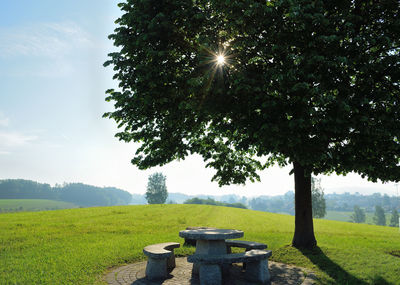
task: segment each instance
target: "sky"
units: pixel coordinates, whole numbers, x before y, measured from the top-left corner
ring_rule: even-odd
[[[113,110],[113,104],[105,102],[105,90],[117,87],[118,83],[112,80],[112,67],[104,68],[103,64],[107,59],[107,54],[115,50],[107,36],[116,28],[114,22],[120,14],[116,0],[59,0],[2,0],[0,4],[0,179],[27,179],[50,184],[80,182],[101,187],[108,186],[120,188],[133,193],[145,193],[149,174],[160,172],[167,176],[167,187],[169,192],[179,192],[191,195],[215,195],[236,194],[241,196],[280,195],[294,189],[293,176],[289,176],[290,168],[273,167],[260,173],[261,182],[238,186],[218,187],[217,182],[210,182],[215,171],[206,168],[200,156],[191,156],[182,161],[144,171],[139,170],[130,163],[137,145],[120,142],[113,135],[118,131],[115,122],[101,117],[106,112]],[[345,177],[333,175],[319,177],[326,193],[358,192],[362,194],[370,194],[377,192],[396,195],[395,183],[371,183],[354,174],[350,174]]]

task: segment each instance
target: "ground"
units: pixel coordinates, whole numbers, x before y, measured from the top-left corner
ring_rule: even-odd
[[[110,285],[157,285],[161,284],[168,285],[196,285],[200,284],[198,278],[191,276],[192,266],[194,264],[186,262],[186,257],[176,258],[176,268],[170,273],[170,278],[164,281],[154,282],[150,282],[145,279],[145,270],[146,262],[139,262],[115,268],[109,271],[104,278],[105,282]],[[307,285],[314,284],[313,281],[314,276],[309,270],[280,263],[269,261],[269,268],[271,276],[271,285]],[[235,285],[256,285],[243,280],[242,277],[241,267],[238,265],[231,267],[229,280],[225,280],[224,284]]]

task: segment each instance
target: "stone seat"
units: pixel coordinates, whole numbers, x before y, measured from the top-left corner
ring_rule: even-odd
[[[201,285],[218,285],[222,283],[222,278],[221,265],[225,264],[240,263],[246,263],[247,265],[245,272],[245,278],[250,281],[256,282],[260,284],[270,284],[270,277],[268,267],[268,258],[272,255],[272,251],[256,250],[250,250],[242,253],[214,255],[198,254],[192,255],[187,258],[188,262],[193,263],[200,263],[200,268],[199,272]]]
[[[267,245],[265,244],[251,241],[237,240],[226,240],[227,252],[227,253],[231,253],[231,249],[232,247],[243,248],[247,251],[255,249],[260,249],[262,250],[267,248]]]
[[[255,249],[260,249],[262,250],[267,248],[267,245],[265,244],[251,241],[237,240],[226,240],[227,253],[231,253],[232,251],[231,247],[244,248],[246,252],[247,251]],[[243,269],[247,268],[246,267],[246,263],[244,261],[243,265]]]
[[[164,279],[168,277],[168,271],[171,271],[176,266],[175,261],[174,249],[180,247],[180,244],[175,242],[169,242],[165,243],[155,244],[147,246],[143,249],[143,253],[148,257],[146,268],[146,275],[147,279],[152,280]]]

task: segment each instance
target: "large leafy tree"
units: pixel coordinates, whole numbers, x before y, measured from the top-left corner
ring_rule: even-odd
[[[107,100],[115,102],[115,110],[104,115],[116,121],[121,129],[116,135],[121,141],[141,143],[131,163],[143,169],[181,159],[192,153],[199,153],[209,166],[217,170],[213,179],[222,185],[260,179],[256,172],[274,164],[282,166],[292,163],[295,183],[295,231],[292,244],[297,247],[312,247],[316,245],[313,228],[311,200],[311,174],[333,173],[344,174],[354,171],[371,180],[396,181],[400,179],[399,155],[400,149],[399,75],[400,18],[398,0],[342,0],[338,1],[316,0],[128,0],[119,5],[124,14],[115,22],[119,25],[110,37],[119,50],[111,54],[105,65],[112,65],[120,88],[107,90]],[[225,62],[215,60],[218,54],[224,54]]]

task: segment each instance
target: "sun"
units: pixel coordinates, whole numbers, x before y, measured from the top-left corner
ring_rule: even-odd
[[[225,56],[221,54],[216,56],[216,61],[218,65],[224,65],[225,63]]]

